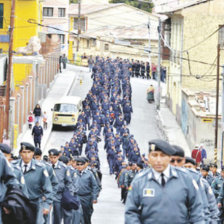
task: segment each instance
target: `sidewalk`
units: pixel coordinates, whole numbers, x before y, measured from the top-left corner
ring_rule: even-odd
[[[180,126],[177,122],[175,117],[170,110],[166,104],[164,98],[165,98],[166,90],[166,85],[162,83],[162,97],[160,105],[160,110],[157,110],[158,116],[157,120],[159,128],[160,128],[163,134],[163,137],[171,144],[177,145],[182,147],[185,151],[186,156],[191,156],[191,151],[188,145],[185,137]]]
[[[59,98],[68,94],[69,94],[71,88],[75,83],[77,81],[78,75],[77,73],[79,69],[77,68],[77,72],[71,71],[70,69],[70,65],[68,65],[68,68],[60,73],[57,74],[54,81],[53,81],[49,90],[46,98],[40,102],[39,102],[41,106],[42,112],[46,111],[48,118],[48,126],[47,130],[44,130],[44,134],[42,138],[41,145],[42,150],[44,149],[49,138],[51,133],[52,127],[52,115],[51,108],[53,108],[54,102],[59,99]],[[20,134],[17,140],[17,149],[15,149],[13,153],[16,155],[18,155],[20,148],[20,143],[23,142],[28,142],[34,145],[33,137],[31,134],[32,130],[28,129],[28,124],[26,124],[24,128],[24,132]],[[42,127],[44,126],[41,123]],[[64,87],[66,88],[61,88]]]

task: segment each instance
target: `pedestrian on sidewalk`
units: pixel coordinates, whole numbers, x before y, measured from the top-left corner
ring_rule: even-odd
[[[88,60],[89,73],[90,72],[92,71],[92,66],[93,68],[94,61],[92,57],[92,56],[91,54],[89,59]]]
[[[44,111],[43,116],[43,127],[46,131],[48,123],[47,122],[47,117],[48,119],[46,111]]]
[[[66,69],[67,59],[66,55],[64,54],[63,53],[62,59],[63,69]]]
[[[62,60],[62,56],[60,54],[59,59],[59,70],[61,74],[62,72],[61,66]]]
[[[35,147],[41,148],[41,141],[43,134],[43,129],[39,124],[39,122],[36,122],[34,127],[33,128],[32,133],[34,140]]]
[[[34,120],[33,114],[31,110],[28,116],[28,120],[27,118],[28,122],[28,125],[29,129],[32,129],[33,124]]]
[[[36,104],[35,109],[34,107],[33,113],[35,118],[34,121],[36,125],[36,122],[39,122],[40,124],[41,115],[42,111],[41,113],[41,108],[39,104]]]

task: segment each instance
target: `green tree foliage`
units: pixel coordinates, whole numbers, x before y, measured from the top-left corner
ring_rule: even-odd
[[[78,3],[78,0],[70,0],[70,4],[73,3]]]
[[[110,3],[124,3],[140,9],[148,12],[151,12],[153,7],[153,3],[152,2],[151,4],[149,0],[143,0],[145,1],[149,1],[149,3],[146,2],[142,2],[139,0],[110,0]]]

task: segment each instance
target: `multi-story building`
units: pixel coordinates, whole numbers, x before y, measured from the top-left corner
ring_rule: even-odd
[[[167,79],[168,93],[168,103],[172,111],[176,116],[189,143],[190,147],[201,143],[205,145],[209,151],[213,152],[215,139],[214,135],[215,119],[215,110],[216,104],[215,97],[216,93],[217,57],[218,36],[221,31],[219,26],[224,24],[224,18],[222,10],[224,6],[223,0],[201,0],[197,1],[189,0],[184,0],[173,6],[160,11],[169,17],[171,27],[170,46],[171,50],[170,63],[170,68]],[[221,51],[220,62],[221,66],[224,63],[223,56]],[[221,140],[221,127],[219,127],[219,140]],[[219,147],[221,147],[221,141],[219,141]],[[222,112],[219,109],[219,114]]]
[[[79,54],[109,56],[115,57],[117,56],[125,58],[131,58],[145,61],[149,61],[149,55],[147,51],[149,50],[149,36],[148,23],[150,19],[150,37],[151,47],[150,51],[154,53],[150,54],[152,62],[157,63],[158,35],[157,29],[158,23],[158,16],[146,12],[125,4],[92,4],[83,4],[81,6],[80,30],[81,30],[79,50]],[[78,34],[78,4],[71,4],[69,13],[70,21],[70,29],[71,33]],[[69,59],[73,61],[77,53],[77,35],[70,35],[69,42]]]
[[[53,41],[58,39],[60,42],[61,46],[60,50],[62,55],[63,54],[68,54],[68,41],[69,21],[68,13],[69,9],[69,0],[45,0],[43,4],[43,24],[47,27],[44,27],[42,31],[46,33],[48,38],[52,39]]]

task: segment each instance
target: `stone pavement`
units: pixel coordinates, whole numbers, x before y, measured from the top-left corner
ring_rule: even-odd
[[[52,127],[52,116],[51,107],[52,109],[55,101],[56,100],[57,100],[61,97],[67,95],[70,91],[71,87],[74,85],[77,80],[78,76],[77,75],[80,70],[79,67],[75,66],[73,67],[73,72],[69,69],[71,65],[68,65],[67,69],[62,71],[62,73],[58,73],[55,78],[51,85],[46,98],[39,102],[41,106],[42,112],[46,111],[48,118],[48,127],[44,132],[41,143],[41,147],[43,150],[48,140],[51,133]],[[18,155],[20,147],[20,143],[24,141],[27,142],[34,144],[32,135],[31,134],[32,130],[28,129],[28,124],[25,124],[23,128],[24,132],[20,134],[17,141],[17,148],[12,152],[16,155]],[[74,73],[74,68],[75,67],[77,68],[77,72]],[[61,87],[61,86],[64,86],[63,91]]]

